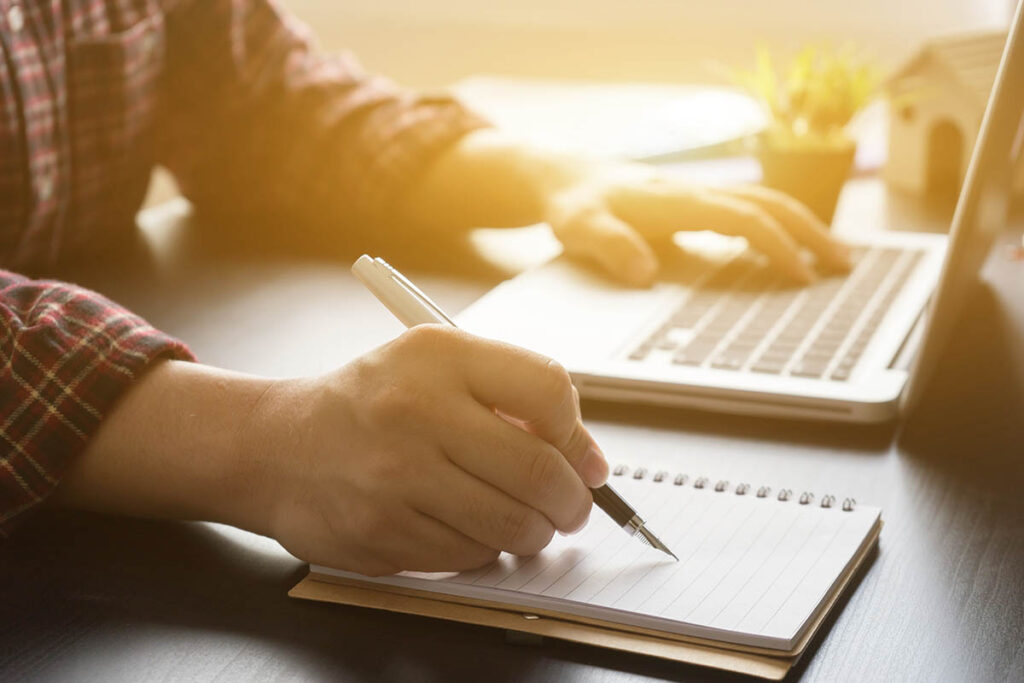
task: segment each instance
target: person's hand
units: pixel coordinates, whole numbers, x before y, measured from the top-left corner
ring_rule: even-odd
[[[446,327],[420,326],[322,379],[279,382],[267,391],[253,412],[250,447],[267,465],[259,489],[267,507],[266,533],[279,540],[290,552],[308,561],[374,575],[406,570],[462,570],[489,563],[502,551],[529,556],[545,547],[555,531],[572,532],[584,526],[593,505],[589,487],[600,486],[608,476],[607,464],[581,422],[576,392],[565,369],[543,356]]]
[[[829,234],[822,222],[806,207],[788,195],[764,187],[750,186],[714,189],[696,186],[649,172],[629,173],[630,167],[597,168],[549,195],[546,219],[568,253],[596,263],[609,275],[630,285],[643,286],[652,283],[658,271],[658,259],[651,244],[667,244],[675,232],[694,230],[712,230],[727,235],[746,238],[751,247],[765,255],[777,271],[803,285],[815,280],[815,272],[804,260],[802,253],[807,248],[825,269],[846,269],[849,265],[847,250]]]
[[[474,227],[511,227],[547,221],[568,254],[596,263],[614,279],[636,286],[648,286],[659,272],[655,245],[667,244],[674,232],[706,229],[746,238],[751,246],[765,255],[776,269],[801,284],[811,281],[815,274],[802,255],[808,250],[825,270],[848,268],[847,251],[808,208],[785,194],[761,187],[704,188],[666,176],[651,166],[580,160],[527,147],[508,140],[497,131],[485,130],[468,134],[439,158],[408,194],[403,209],[407,217],[440,229],[466,229]]]
[[[164,360],[155,362],[121,399],[68,469],[53,498],[59,505],[117,514],[222,522],[274,537],[300,559],[367,574],[385,574],[402,570],[455,571],[487,564],[503,551],[530,556],[545,547],[556,530],[569,534],[585,525],[592,507],[591,489],[606,481],[609,465],[580,420],[578,395],[565,370],[551,359],[516,347],[479,338],[450,327],[420,326],[336,371],[320,377],[276,380],[242,375],[199,364]]]

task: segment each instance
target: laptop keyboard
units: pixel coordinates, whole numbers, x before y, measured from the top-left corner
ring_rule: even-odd
[[[804,288],[787,287],[778,276],[746,259],[735,259],[712,274],[657,327],[655,331],[629,351],[628,359],[647,362],[659,356],[677,365],[841,381],[847,381],[875,331],[922,256],[920,251],[889,248],[856,248],[851,255],[855,267],[846,275],[823,278]]]

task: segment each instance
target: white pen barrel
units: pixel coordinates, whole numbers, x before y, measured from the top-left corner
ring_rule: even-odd
[[[358,258],[351,268],[352,272],[375,297],[401,322],[408,327],[424,324],[437,324],[452,325],[449,320],[420,301],[417,294],[395,280],[371,257],[364,254]]]

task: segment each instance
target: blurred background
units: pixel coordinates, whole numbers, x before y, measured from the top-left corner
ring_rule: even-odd
[[[280,0],[286,8],[311,26],[323,51],[352,51],[368,70],[417,89],[451,88],[474,109],[525,142],[579,154],[663,163],[733,155],[748,149],[741,146],[771,123],[763,101],[738,91],[735,70],[752,68],[759,48],[772,56],[773,68],[783,74],[801,48],[850,49],[878,75],[879,94],[897,94],[904,103],[896,110],[887,109],[884,96],[854,109],[855,117],[845,131],[857,142],[854,173],[883,171],[891,186],[920,195],[942,184],[950,207],[965,171],[1016,0],[525,0],[489,4],[474,0]],[[751,157],[744,163],[678,168],[703,182],[757,182],[762,176],[757,163]],[[152,205],[177,194],[168,174],[157,172],[146,205]],[[830,190],[821,213],[827,221],[839,187]],[[796,187],[778,186],[812,205],[813,197],[798,197]],[[939,183],[930,178],[931,169],[945,169]],[[1023,162],[1017,183],[1024,189]]]
[[[894,66],[912,54],[926,39],[940,35],[1007,27],[1014,4],[1011,0],[684,0],[523,0],[492,4],[473,0],[284,0],[284,4],[313,27],[325,49],[353,49],[366,67],[409,85],[423,87],[446,86],[472,74],[532,77],[671,82],[713,82],[722,79],[707,67],[712,61],[743,65],[753,59],[754,43],[763,43],[775,52],[794,51],[807,42],[824,40],[858,45],[885,66]]]

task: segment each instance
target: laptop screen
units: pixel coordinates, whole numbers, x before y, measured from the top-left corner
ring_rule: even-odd
[[[1017,9],[953,219],[948,253],[939,282],[926,315],[921,347],[910,372],[909,384],[903,396],[903,410],[910,409],[917,402],[951,332],[996,236],[1005,227],[1014,171],[1020,157],[1024,143],[1024,55],[1024,35],[1021,2]]]

